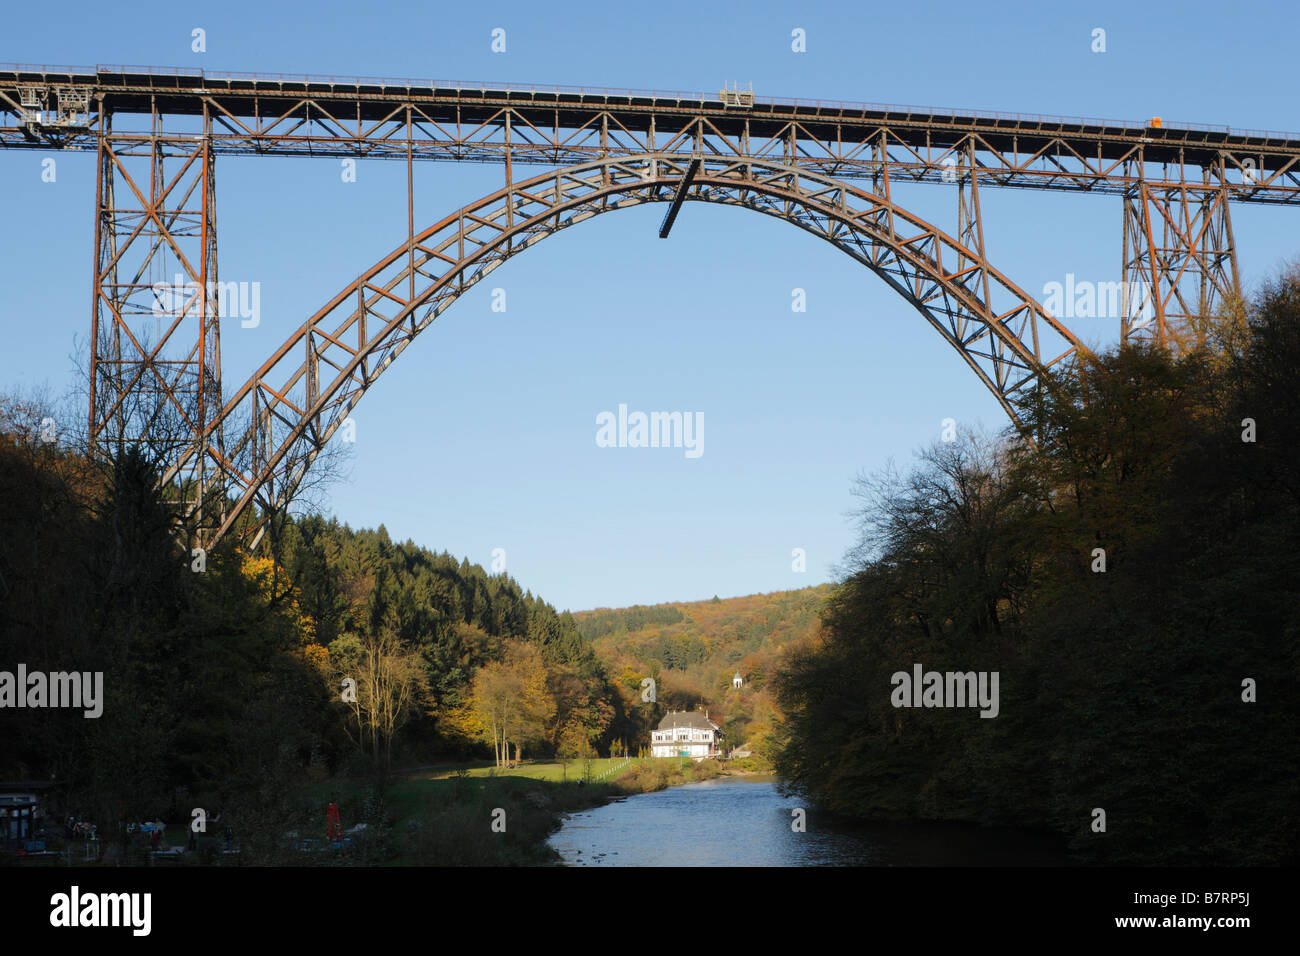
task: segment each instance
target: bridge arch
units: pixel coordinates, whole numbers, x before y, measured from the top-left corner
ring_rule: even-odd
[[[863,190],[825,175],[753,158],[700,157],[692,178],[691,157],[648,153],[597,160],[548,172],[510,185],[466,206],[412,237],[361,274],[311,317],[229,398],[199,444],[191,446],[163,477],[165,482],[201,472],[220,498],[204,508],[220,517],[199,535],[208,547],[227,534],[256,506],[263,517],[252,525],[252,545],[260,541],[267,518],[290,502],[310,466],[364,394],[398,355],[462,294],[513,256],[551,235],[602,213],[646,203],[672,201],[685,180],[684,200],[734,205],[783,219],[831,243],[884,279],[950,343],[1015,421],[1015,403],[1048,370],[1071,359],[1081,346],[1073,334],[974,250],[891,201],[887,190]]]

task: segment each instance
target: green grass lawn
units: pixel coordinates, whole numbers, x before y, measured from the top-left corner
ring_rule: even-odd
[[[496,768],[490,761],[449,764],[396,774],[384,796],[385,810],[401,823],[420,817],[431,804],[440,804],[453,797],[463,797],[467,782],[478,784],[498,780],[508,792],[526,781],[576,784],[584,779],[584,760],[571,760],[566,764],[553,760],[526,762],[513,769]],[[371,783],[363,778],[353,780],[324,782],[311,785],[311,798],[323,807],[336,797],[344,807],[353,809],[352,820],[344,819],[345,827],[356,820],[356,807],[371,793]],[[637,758],[595,758],[590,763],[589,774],[592,782],[613,768],[624,766],[629,770],[638,764]],[[618,775],[617,771],[599,782],[609,783]],[[474,786],[475,792],[482,792],[480,786]],[[463,771],[466,780],[459,779]]]
[[[491,766],[478,765],[468,768],[470,776],[517,776],[554,782],[575,782],[589,777],[593,779],[620,765],[631,766],[637,762],[635,758],[620,758],[596,758],[588,762],[581,760],[570,760],[566,764],[559,761],[525,762],[519,767],[511,769],[498,769]],[[456,770],[452,769],[442,776],[452,776]]]
[[[692,766],[692,760],[678,757],[656,758],[617,757],[592,759],[589,768],[586,761],[575,759],[564,763],[557,760],[547,760],[535,762],[525,761],[520,767],[509,769],[496,768],[490,761],[451,765],[413,772],[407,775],[410,779],[434,780],[452,777],[462,770],[472,777],[520,777],[551,782],[575,782],[585,779],[596,781],[604,775],[604,780],[608,781],[620,776],[624,769],[631,769],[639,765],[650,767],[661,767],[670,770]]]

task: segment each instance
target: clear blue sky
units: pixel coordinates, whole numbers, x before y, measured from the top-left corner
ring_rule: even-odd
[[[562,609],[686,600],[792,588],[826,581],[852,541],[853,479],[934,440],[945,417],[1001,428],[1001,410],[953,351],[880,281],[829,246],[783,223],[737,210],[693,204],[684,208],[669,242],[656,238],[662,205],[601,216],[514,259],[460,301],[411,347],[360,404],[350,476],[330,489],[324,506],[353,527],[385,524],[391,535],[488,564],[493,548],[505,548],[508,572]],[[213,70],[368,75],[710,91],[735,80],[765,95],[1204,123],[1300,131],[1294,94],[1294,46],[1299,17],[1293,4],[1008,3],[989,13],[971,4],[664,4],[573,3],[373,4],[327,0],[306,4],[10,4],[0,36],[2,62],[190,66]],[[219,158],[217,168],[221,279],[261,282],[262,324],[253,330],[230,323],[223,334],[225,382],[232,389],[312,311],[405,236],[404,165],[362,162],[357,184],[341,184],[336,160]],[[60,154],[56,183],[40,182],[42,152],[0,152],[1,390],[62,392],[72,384],[74,340],[88,336],[95,171],[91,154]],[[983,194],[987,250],[1001,269],[1034,293],[1069,273],[1096,282],[1120,278],[1120,199],[987,189]],[[622,403],[633,409],[702,411],[705,454],[693,461],[676,449],[596,448],[595,416]],[[1233,213],[1243,279],[1251,285],[1298,252],[1296,211],[1236,206]],[[416,168],[417,228],[498,187],[498,168],[425,164]],[[953,230],[956,187],[932,184],[898,195],[901,202]],[[1118,323],[1109,319],[1076,329],[1087,341],[1113,341]],[[790,312],[792,288],[807,289],[807,313]],[[491,312],[491,287],[507,289],[507,312]],[[190,52],[192,28],[207,30],[207,53]],[[507,53],[490,52],[492,28],[507,30]],[[1107,53],[1089,51],[1094,27],[1107,30]],[[791,571],[793,547],[807,549],[808,572]],[[790,52],[793,28],[806,30],[807,53]]]

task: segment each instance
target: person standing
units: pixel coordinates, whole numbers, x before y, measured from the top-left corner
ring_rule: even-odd
[[[327,839],[332,840],[338,840],[341,836],[341,825],[339,809],[335,799],[328,804],[327,815]]]

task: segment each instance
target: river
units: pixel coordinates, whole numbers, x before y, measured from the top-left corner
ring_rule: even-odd
[[[852,866],[1069,865],[1062,846],[1049,836],[1021,831],[954,824],[845,824],[809,809],[804,832],[795,832],[793,811],[804,806],[798,798],[781,796],[772,776],[727,777],[631,796],[591,810],[572,814],[549,841],[568,865],[658,866]]]

